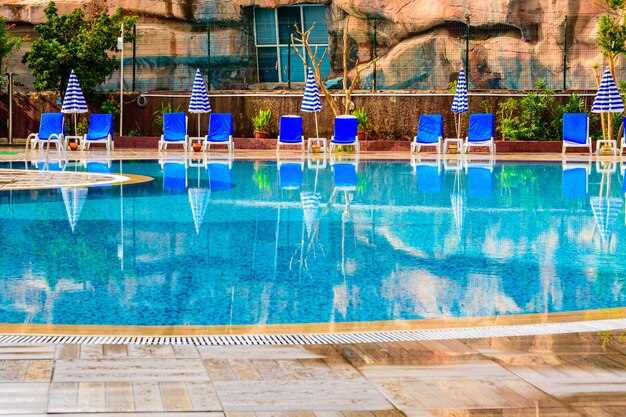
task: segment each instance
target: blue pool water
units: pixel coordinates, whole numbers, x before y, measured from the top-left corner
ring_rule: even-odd
[[[431,163],[413,165],[407,162],[339,162],[331,166],[309,167],[307,161],[289,163],[238,161],[186,167],[180,160],[167,163],[129,161],[112,163],[111,171],[152,176],[154,181],[136,185],[6,192],[0,193],[0,323],[151,325],[219,325],[367,321],[482,316],[553,312],[626,306],[626,243],[623,180],[620,166],[541,164],[500,164],[470,163],[459,171]],[[67,169],[109,171],[106,163]]]

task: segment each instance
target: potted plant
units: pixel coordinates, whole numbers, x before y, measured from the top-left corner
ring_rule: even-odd
[[[351,114],[357,118],[358,126],[358,133],[357,131],[358,140],[361,141],[365,140],[366,136],[366,130],[368,122],[368,117],[367,112],[363,106],[359,109],[354,110]]]
[[[253,125],[255,130],[255,138],[268,138],[270,134],[271,113],[271,109],[267,108],[267,110],[259,109],[259,114],[252,118]]]

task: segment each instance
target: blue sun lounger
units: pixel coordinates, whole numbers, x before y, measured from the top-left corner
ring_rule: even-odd
[[[207,165],[209,178],[209,184],[211,191],[215,191],[228,190],[233,188],[232,171],[232,159],[229,158],[224,160],[211,160],[207,161]]]
[[[463,146],[464,153],[468,153],[470,147],[488,147],[491,154],[495,154],[495,147],[494,136],[495,132],[494,119],[494,115],[490,113],[486,113],[482,114],[470,114],[469,123],[468,135]]]
[[[419,119],[418,130],[417,134],[411,144],[411,155],[416,151],[419,153],[422,146],[435,147],[437,154],[440,154],[442,150],[443,132],[443,115],[421,115]]]
[[[89,128],[87,134],[85,134],[82,143],[82,150],[89,149],[90,145],[94,143],[105,143],[107,151],[114,149],[113,136],[113,114],[91,114],[89,120]]]
[[[301,152],[304,152],[304,141],[302,121],[302,117],[293,115],[280,116],[279,133],[277,143],[277,154],[280,149],[281,144],[284,145],[300,145],[301,149]]]
[[[588,115],[584,113],[565,113],[563,116],[563,132],[562,136],[563,142],[562,153],[565,154],[567,148],[575,147],[588,149],[590,156],[592,152],[592,146],[591,139],[589,136],[589,122]]]
[[[233,123],[232,114],[228,113],[213,113],[210,115],[209,126],[209,131],[207,136],[205,136],[202,147],[202,151],[210,150],[210,145],[227,145],[229,153],[234,153],[234,144],[232,136],[233,132]]]
[[[38,144],[42,150],[43,149],[43,145],[48,140],[61,150],[64,155],[66,154],[65,148],[66,148],[64,128],[64,117],[63,113],[42,113],[40,121],[39,132],[30,134],[26,140],[26,149],[27,151],[30,145],[34,150]]]
[[[184,150],[188,151],[189,138],[187,134],[187,117],[185,113],[179,112],[181,113],[167,113],[163,114],[163,133],[158,143],[158,150],[166,150],[168,144],[181,144]]]
[[[335,118],[334,133],[330,142],[330,152],[332,152],[335,145],[354,145],[357,153],[359,152],[359,144],[357,136],[358,126],[357,117],[350,115],[340,115]]]

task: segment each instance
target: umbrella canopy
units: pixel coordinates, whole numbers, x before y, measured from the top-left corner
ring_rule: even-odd
[[[460,243],[462,237],[463,228],[465,209],[465,199],[463,195],[455,192],[451,196],[451,202],[453,213],[454,222],[458,238]]]
[[[468,113],[468,108],[467,85],[465,74],[463,68],[461,68],[459,74],[456,88],[451,109],[453,113]]]
[[[459,72],[456,89],[451,108],[452,112],[456,113],[457,122],[456,126],[457,130],[457,137],[460,137],[461,123],[461,118],[460,114],[468,112],[467,84],[465,74],[462,67]]]
[[[301,112],[318,112],[322,110],[322,106],[320,100],[317,84],[312,70],[310,68],[308,71],[304,94],[301,107]]]
[[[88,192],[88,188],[62,188],[62,195],[65,205],[72,234],[82,211]]]
[[[197,69],[192,90],[191,98],[188,110],[189,113],[207,113],[212,111],[210,104],[209,99],[204,81],[199,69]]]
[[[319,137],[319,134],[317,118],[317,112],[322,110],[317,83],[314,76],[313,72],[309,67],[307,77],[304,94],[301,107],[301,112],[311,112],[315,113],[316,137]]]
[[[73,70],[71,70],[61,110],[62,113],[86,113],[88,110],[87,105],[77,78]]]
[[[611,74],[607,66],[604,73],[597,92],[591,111],[595,113],[611,112],[612,113],[619,113],[624,111],[624,105],[623,101]]]
[[[209,100],[206,87],[202,76],[199,69],[197,69],[194,80],[190,102],[188,110],[189,113],[198,113],[198,138],[200,135],[200,113],[207,113],[212,111]]]

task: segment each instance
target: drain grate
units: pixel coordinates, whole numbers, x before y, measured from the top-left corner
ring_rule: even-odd
[[[311,334],[226,335],[194,336],[133,337],[97,336],[52,336],[30,335],[0,335],[0,345],[19,344],[114,344],[224,346],[251,345],[299,345],[364,343],[439,340],[523,336],[609,331],[626,329],[626,318],[562,323],[550,323],[519,325],[463,328],[404,331],[347,333]]]

